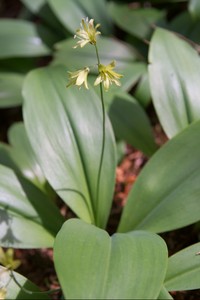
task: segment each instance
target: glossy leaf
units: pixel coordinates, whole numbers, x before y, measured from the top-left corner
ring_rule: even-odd
[[[125,155],[127,146],[126,143],[126,142],[120,140],[116,142],[117,152],[117,160],[118,164],[121,162]]]
[[[37,14],[42,21],[41,23],[37,24],[38,25],[45,25],[47,28],[49,32],[49,34],[52,34],[57,37],[57,41],[59,41],[65,39],[69,34],[69,33],[60,22],[52,10],[47,0],[45,0],[45,5],[43,5]]]
[[[108,119],[106,117],[106,137],[104,157],[101,177],[99,198],[97,195],[97,181],[100,159],[102,144],[102,113],[100,100],[91,87],[89,91],[84,89],[79,90],[77,87],[66,88],[66,69],[63,67],[50,67],[36,70],[30,73],[25,81],[24,92],[25,105],[24,106],[24,116],[26,129],[33,148],[36,154],[40,165],[47,179],[51,185],[60,196],[71,208],[78,216],[88,222],[94,223],[101,227],[105,227],[112,201],[114,183],[115,157],[115,147],[112,130]]]
[[[165,284],[166,288],[170,291],[199,289],[200,275],[200,258],[199,254],[200,248],[200,243],[197,243],[184,249],[178,252],[169,258],[169,263],[167,272],[165,280]]]
[[[80,220],[72,219],[65,223],[56,238],[54,249],[54,255],[55,265],[59,280],[65,297],[71,299],[156,299],[160,291],[165,275],[167,264],[167,250],[164,241],[156,235],[140,231],[132,232],[125,234],[116,234],[110,237],[107,232],[92,225],[87,224]]]
[[[200,19],[200,2],[197,0],[190,0],[189,3],[189,7],[188,7],[191,14],[195,19]]]
[[[126,64],[128,65],[124,68],[120,68],[120,73],[121,71],[123,76],[120,80],[122,87],[123,90],[125,91],[129,91],[137,82],[144,73],[146,68],[146,66],[144,63],[140,62],[133,62],[135,63]],[[115,86],[116,91],[118,87]]]
[[[167,291],[165,286],[163,286],[157,299],[160,300],[167,300],[167,299],[171,300],[172,299],[173,300],[172,296],[170,295],[168,291]]]
[[[150,86],[154,105],[160,121],[168,137],[172,137],[185,128],[189,124],[195,120],[198,120],[200,115],[200,103],[199,99],[200,91],[200,84],[199,86],[200,75],[199,71],[200,65],[200,60],[196,51],[187,43],[176,36],[174,34],[162,29],[157,29],[154,34],[151,42],[149,58],[150,66],[149,64]]]
[[[66,66],[70,70],[80,69],[86,66],[97,66],[97,60],[94,47],[92,45],[88,45],[83,48],[79,48],[73,49],[73,47],[76,43],[74,39],[68,39],[56,44],[56,50],[53,62],[51,63],[54,65],[58,65],[62,64]],[[102,64],[109,64],[112,60],[116,60],[117,67],[125,67],[136,59],[136,51],[131,46],[116,39],[110,38],[100,37],[98,44],[98,49],[100,58]],[[97,68],[96,71],[91,70],[97,73]]]
[[[183,12],[179,14],[176,18],[171,21],[169,25],[169,30],[174,31],[181,34],[182,35],[192,41],[199,44],[200,42],[199,29],[200,31],[200,21],[198,20],[194,20],[194,17],[187,11],[183,11]],[[198,51],[198,45],[194,45],[192,46],[196,47]]]
[[[199,183],[200,177],[200,162],[199,158],[200,148],[199,136],[200,128],[200,121],[195,124],[191,124],[188,128],[168,142],[159,150],[155,154],[145,166],[140,174],[129,195],[128,200],[123,212],[118,231],[125,232],[135,229],[149,230],[155,232],[162,232],[176,229],[193,223],[200,220],[199,210],[200,200],[200,187]]]
[[[134,98],[127,94],[123,93],[116,94],[112,103],[109,110],[109,114],[114,131],[116,136],[120,139],[124,140],[133,146],[141,150],[148,156],[152,155],[156,151],[157,147],[155,143],[153,133],[151,127],[150,122],[144,110]]]
[[[22,97],[21,93],[24,76],[16,73],[2,73],[4,72],[0,73],[0,108],[5,108],[17,106],[22,104]]]
[[[36,299],[39,295],[39,299],[49,299],[48,295],[46,294],[41,294],[43,293],[38,294],[38,292],[40,292],[38,287],[26,278],[18,273],[17,272],[13,272],[15,278],[20,285],[25,289],[34,293],[28,293],[24,291],[19,287],[11,276],[11,274],[9,270],[4,268],[5,267],[0,266],[0,287],[6,289],[6,295],[5,299],[32,299]]]
[[[18,122],[20,123],[16,123],[9,129],[8,136],[9,142],[11,145],[10,154],[14,162],[22,172],[23,176],[30,180],[40,188],[43,188],[46,183],[46,180],[42,171],[37,161],[32,149],[25,130],[24,125],[22,122]]]
[[[11,157],[11,149],[10,145],[9,145],[5,143],[0,142],[0,165],[2,165],[12,169],[14,171],[18,173],[20,173],[20,171],[19,169]]]
[[[50,51],[47,47],[42,41],[37,32],[34,24],[30,22],[22,20],[6,19],[2,19],[0,22],[0,41],[1,45],[0,50],[0,58],[21,57],[42,56],[50,54]]]
[[[56,206],[38,189],[34,185],[24,178],[17,174],[11,169],[2,165],[0,165],[0,227],[0,245],[4,247],[25,248],[51,247],[54,241],[54,237],[62,224],[63,220]]]
[[[137,100],[143,107],[147,107],[150,104],[151,100],[151,95],[149,83],[149,78],[147,73],[144,73],[141,78],[138,84],[134,93],[134,96]]]
[[[59,19],[68,30],[74,35],[76,30],[80,27],[80,23],[82,19],[86,17],[91,18],[95,20],[95,24],[100,23],[101,27],[100,32],[101,30],[104,34],[112,32],[112,24],[109,17],[107,13],[107,8],[105,0],[85,0],[83,1],[79,0],[73,1],[75,0],[57,0],[56,2],[53,0],[47,0],[52,9]]]
[[[29,0],[21,0],[22,3],[33,13],[38,13],[38,12],[41,8],[46,2],[46,0],[33,0],[35,1]]]
[[[115,23],[122,29],[138,38],[143,39],[149,37],[150,32],[152,31],[152,27],[156,22],[164,17],[164,13],[160,10],[159,10],[152,8],[144,8],[146,9],[141,8],[137,9],[132,8],[132,9],[127,5],[122,4],[122,5],[111,2],[110,6],[109,7],[109,11]]]

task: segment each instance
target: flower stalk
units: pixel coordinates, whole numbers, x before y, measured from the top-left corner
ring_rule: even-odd
[[[99,199],[99,195],[100,181],[102,168],[103,164],[103,160],[105,145],[105,126],[106,120],[105,107],[104,100],[103,89],[102,82],[100,82],[100,94],[102,109],[102,119],[103,117],[102,124],[102,144],[100,160],[98,172],[97,181],[97,187],[96,194],[97,204],[98,206]],[[100,59],[97,46],[95,43],[95,48],[98,64],[98,70],[100,65]]]
[[[98,171],[97,177],[96,200],[97,211],[98,209],[99,198],[101,175],[102,171],[105,148],[106,138],[106,113],[105,108],[103,88],[107,92],[113,83],[118,86],[121,86],[119,79],[124,76],[114,71],[115,65],[115,61],[112,61],[110,64],[106,65],[101,64],[97,44],[97,36],[101,34],[101,32],[97,30],[100,24],[94,25],[94,20],[86,18],[81,21],[80,28],[76,30],[76,33],[74,37],[78,39],[77,44],[72,48],[76,48],[78,47],[82,48],[88,44],[92,44],[95,48],[97,60],[98,70],[98,75],[94,83],[94,86],[100,85],[100,95],[102,111],[102,145],[101,149],[99,166]],[[85,67],[84,69],[73,72],[69,72],[69,82],[67,85],[67,87],[74,85],[77,85],[80,89],[83,84],[87,90],[88,88],[87,77],[90,71],[89,67]],[[94,211],[94,215],[97,214],[93,206]]]

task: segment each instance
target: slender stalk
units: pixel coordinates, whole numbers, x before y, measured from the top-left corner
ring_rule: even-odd
[[[100,91],[102,110],[102,118],[103,116],[102,125],[102,144],[100,160],[98,173],[97,182],[97,187],[96,194],[97,204],[98,206],[99,199],[99,195],[100,183],[102,167],[103,163],[103,159],[105,146],[105,118],[106,116],[105,111],[105,107],[103,94],[103,90],[102,81],[100,84]],[[100,64],[100,59],[97,46],[95,43],[96,57],[97,55],[98,67]]]

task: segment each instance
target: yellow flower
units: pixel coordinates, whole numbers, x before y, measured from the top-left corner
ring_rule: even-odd
[[[96,36],[102,33],[96,30],[100,25],[101,24],[97,24],[94,28],[94,19],[90,19],[89,21],[87,17],[85,20],[83,18],[81,24],[81,28],[76,30],[76,35],[73,37],[76,38],[76,37],[80,40],[76,43],[78,44],[73,47],[76,48],[79,46],[82,48],[83,47],[87,44],[89,43],[93,45],[96,45]]]
[[[15,270],[14,269],[18,268],[21,263],[20,260],[15,260],[14,257],[14,250],[10,248],[5,251],[0,247],[0,264],[1,264],[5,267],[9,269]]]
[[[106,92],[107,91],[108,91],[110,84],[111,86],[113,82],[118,86],[122,85],[121,84],[119,81],[120,78],[124,76],[112,70],[115,68],[115,61],[112,61],[111,63],[105,66],[106,65],[99,64],[98,68],[99,72],[99,75],[95,81],[94,85],[96,86],[102,82],[103,82],[103,84]]]
[[[76,85],[80,87],[83,83],[86,89],[88,89],[87,77],[90,70],[87,66],[85,69],[84,67],[84,69],[73,72],[68,72],[69,74],[69,80],[70,80],[68,84],[67,83],[67,87],[74,85]]]
[[[5,287],[1,287],[0,290],[0,300],[1,300],[5,299],[6,295],[7,292]]]

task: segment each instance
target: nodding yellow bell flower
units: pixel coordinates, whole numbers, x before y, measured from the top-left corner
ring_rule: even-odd
[[[74,85],[76,85],[80,87],[84,84],[85,88],[88,89],[87,77],[90,70],[87,66],[86,68],[73,72],[68,72],[69,76],[69,84],[68,82],[67,87]]]
[[[1,287],[0,290],[0,300],[2,300],[6,298],[6,294],[7,292],[5,287]]]
[[[86,19],[82,19],[81,26],[81,28],[76,30],[76,34],[74,37],[74,38],[78,38],[79,40],[75,46],[72,48],[77,48],[79,45],[81,48],[83,47],[87,44],[89,43],[93,45],[96,45],[96,36],[102,33],[99,31],[97,31],[97,29],[100,25],[101,24],[97,24],[94,28],[94,19],[87,20],[89,19],[87,17]]]
[[[115,68],[115,61],[112,61],[111,63],[105,66],[106,65],[99,64],[98,68],[99,72],[99,76],[97,78],[94,83],[95,86],[101,83],[102,82],[106,92],[109,88],[112,83],[114,83],[118,86],[122,85],[121,84],[118,80],[124,76],[112,70]]]
[[[16,259],[15,261],[14,256],[14,250],[12,248],[8,248],[5,252],[0,246],[0,264],[1,264],[8,269],[14,270],[14,269],[18,268],[21,263],[20,260]]]

